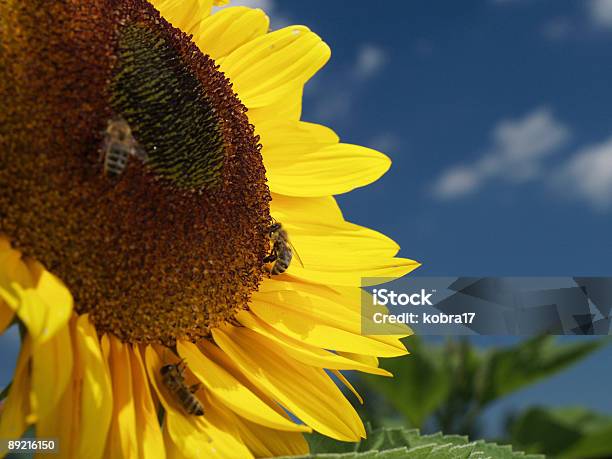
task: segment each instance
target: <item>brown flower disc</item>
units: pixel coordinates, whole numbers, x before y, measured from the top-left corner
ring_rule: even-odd
[[[250,296],[262,278],[262,260],[268,251],[269,195],[259,145],[242,104],[211,58],[202,54],[185,34],[169,25],[149,3],[143,0],[75,0],[63,2],[39,1],[0,3],[0,206],[0,233],[7,235],[20,250],[37,259],[65,282],[74,296],[77,313],[89,313],[99,332],[110,332],[127,342],[174,344],[176,339],[195,340],[207,336],[210,328],[232,318],[236,311],[247,307]],[[107,122],[117,116],[123,117],[147,155],[146,162],[131,156],[123,173],[115,178],[104,173],[102,153]]]

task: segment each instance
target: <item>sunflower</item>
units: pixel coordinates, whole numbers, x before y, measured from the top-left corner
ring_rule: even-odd
[[[21,331],[21,349],[0,417],[0,438],[19,438],[32,426],[39,438],[59,438],[60,458],[242,458],[302,454],[309,450],[302,433],[314,431],[339,440],[355,442],[366,435],[362,422],[336,381],[360,398],[341,371],[352,370],[387,376],[376,358],[406,354],[400,336],[365,336],[361,334],[361,278],[402,276],[419,264],[395,257],[399,247],[384,235],[345,221],[333,196],[376,181],[391,165],[384,154],[359,146],[343,144],[330,128],[301,121],[302,87],[330,58],[330,48],[305,26],[293,26],[270,32],[268,16],[259,9],[232,6],[211,14],[213,0],[80,0],[66,1],[0,2],[0,234],[0,333],[15,323]],[[161,373],[170,368],[181,372],[172,386]],[[111,127],[119,125],[125,130],[121,137],[113,137]]]

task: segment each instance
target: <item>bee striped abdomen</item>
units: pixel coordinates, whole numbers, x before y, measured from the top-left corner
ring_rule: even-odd
[[[108,121],[107,127],[105,133],[102,151],[103,157],[104,173],[109,176],[113,177],[117,177],[122,174],[127,166],[128,162],[130,156],[135,156],[142,161],[146,161],[146,153],[140,150],[138,142],[134,139],[131,129],[125,120],[119,115]]]
[[[104,170],[106,174],[115,177],[121,175],[125,168],[126,168],[129,155],[129,151],[115,146],[111,146],[105,156],[104,163]]]
[[[182,405],[186,412],[193,415],[200,416],[204,414],[204,410],[202,405],[193,393],[192,394],[188,387],[182,386],[177,393],[178,398],[183,401]]]
[[[289,266],[292,259],[292,253],[291,248],[285,247],[283,251],[279,255],[271,270],[271,274],[276,275],[281,274],[287,270]]]

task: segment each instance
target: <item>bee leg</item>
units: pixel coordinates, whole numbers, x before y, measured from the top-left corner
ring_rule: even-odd
[[[278,257],[276,250],[273,250],[270,254],[266,256],[263,260],[264,263],[270,263],[276,261]]]
[[[197,392],[201,387],[201,383],[197,383],[189,387],[189,390],[192,394]]]

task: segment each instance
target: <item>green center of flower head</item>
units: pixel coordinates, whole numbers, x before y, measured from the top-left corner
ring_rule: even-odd
[[[100,333],[112,333],[127,342],[172,344],[178,339],[195,341],[245,307],[262,278],[262,261],[269,249],[269,195],[258,141],[246,115],[246,109],[231,89],[231,84],[209,57],[202,54],[184,33],[171,27],[146,0],[124,0],[111,4],[104,0],[83,0],[39,8],[27,1],[0,5],[0,95],[3,101],[0,116],[0,229],[26,255],[35,257],[65,282],[74,296],[76,312],[89,314]]]
[[[112,83],[112,105],[115,111],[121,114],[133,128],[134,137],[138,139],[147,155],[147,167],[160,177],[170,180],[175,186],[187,189],[199,189],[218,185],[221,178],[226,148],[222,123],[215,109],[215,102],[223,104],[224,101],[214,100],[214,90],[227,84],[223,76],[212,67],[213,63],[210,59],[205,63],[210,67],[206,70],[208,91],[202,88],[202,83],[193,75],[186,72],[171,44],[157,31],[149,29],[143,24],[128,24],[120,29],[118,56],[118,69]]]

